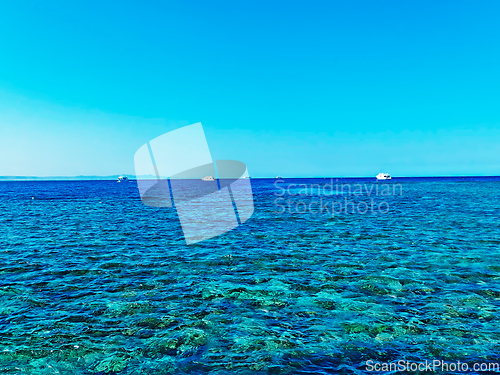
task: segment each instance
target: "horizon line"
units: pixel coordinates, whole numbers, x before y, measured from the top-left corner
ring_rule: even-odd
[[[26,181],[33,180],[56,181],[82,181],[115,180],[120,176],[126,176],[130,179],[134,180],[138,180],[137,176],[124,174],[122,175],[111,175],[105,176],[89,175],[67,176],[0,176],[0,181]],[[251,177],[248,179],[269,179],[273,180],[294,179],[375,179],[377,176],[310,176],[306,177],[294,176],[286,177],[280,176],[279,178],[275,177],[264,177]],[[493,177],[500,177],[500,175],[416,175],[412,176],[390,176],[394,179],[405,178],[454,178]],[[157,179],[153,176],[148,176],[148,179]]]

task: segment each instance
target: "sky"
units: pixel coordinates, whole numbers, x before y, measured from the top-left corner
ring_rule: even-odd
[[[185,125],[202,122],[212,158],[244,161],[253,177],[373,176],[383,171],[395,176],[500,175],[500,1],[255,1],[135,1],[0,1],[0,176],[61,176],[134,174],[134,154],[142,145],[154,138]]]

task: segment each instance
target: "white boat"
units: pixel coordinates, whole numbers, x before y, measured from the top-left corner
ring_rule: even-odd
[[[391,180],[391,176],[387,173],[380,173],[376,176],[377,180]]]
[[[127,176],[119,176],[117,180],[117,182],[128,182],[129,180]]]
[[[277,177],[276,175],[276,179],[282,179],[282,177],[278,175]]]
[[[212,176],[207,176],[201,179],[204,181],[215,181],[215,178]]]

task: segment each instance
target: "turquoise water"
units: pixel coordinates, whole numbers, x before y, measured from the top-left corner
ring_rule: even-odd
[[[500,345],[500,178],[393,179],[402,186],[402,194],[375,197],[376,202],[386,201],[389,212],[345,213],[335,214],[282,211],[274,204],[279,192],[272,180],[252,180],[256,210],[251,219],[237,229],[195,245],[186,246],[175,210],[148,207],[141,203],[135,183],[119,184],[113,181],[0,182],[0,374],[289,374],[366,373],[365,361],[432,360],[479,362],[499,362]],[[305,196],[284,196],[307,204],[321,198],[317,191]],[[285,180],[284,187],[294,184],[324,184],[325,180]],[[342,183],[373,185],[372,179],[346,180]],[[348,195],[348,199],[358,203],[370,197]],[[346,198],[336,193],[322,198],[332,201]],[[300,187],[290,189],[294,195]]]

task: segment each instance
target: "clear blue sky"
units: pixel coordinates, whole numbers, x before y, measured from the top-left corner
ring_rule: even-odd
[[[252,176],[371,176],[383,171],[402,176],[451,175],[500,175],[500,1],[285,1],[167,2],[87,1],[46,1],[0,1],[0,175],[34,175],[41,176],[134,174],[133,155],[144,142],[183,125],[202,121],[213,158],[245,161]]]

